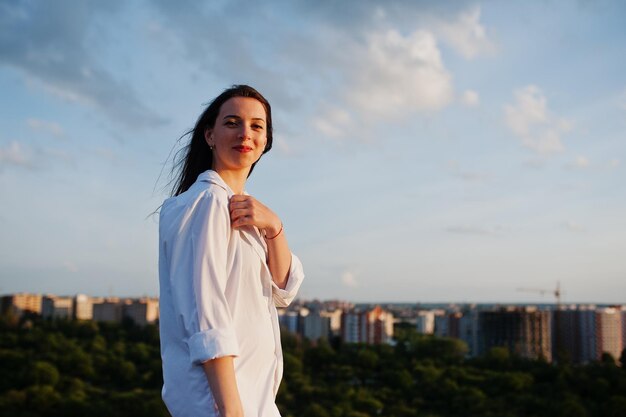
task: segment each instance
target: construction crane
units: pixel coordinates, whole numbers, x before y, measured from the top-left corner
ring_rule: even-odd
[[[542,295],[548,294],[550,293],[554,295],[557,305],[558,309],[561,305],[561,295],[562,295],[560,287],[560,283],[561,282],[557,281],[555,290],[542,289],[532,288],[517,288],[518,293],[519,292],[531,292],[538,293]]]
[[[560,361],[561,354],[564,350],[565,343],[564,336],[562,332],[563,321],[562,317],[563,311],[561,311],[561,296],[562,294],[559,281],[557,281],[555,290],[553,290],[530,288],[518,288],[517,291],[524,292],[532,292],[544,295],[550,293],[554,296],[557,304],[552,316],[553,320],[553,328],[552,332],[553,338],[553,351],[556,352],[556,360]]]

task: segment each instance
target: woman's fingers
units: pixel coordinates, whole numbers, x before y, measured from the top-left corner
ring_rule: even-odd
[[[251,196],[247,195],[233,195],[230,199],[230,205],[236,205],[249,204],[253,201],[257,201]]]
[[[230,200],[229,205],[230,216],[233,227],[237,227],[249,225],[253,225],[261,229],[265,229],[277,223],[281,222],[272,211],[253,197],[248,195],[233,195]]]
[[[230,201],[229,204],[229,208],[231,212],[236,209],[244,209],[252,207],[253,203],[251,199],[236,199],[234,198],[239,196],[233,196]]]
[[[231,197],[229,204],[229,210],[230,214],[231,222],[234,227],[240,226],[245,224],[246,217],[251,215],[250,211],[251,205],[250,200],[241,197],[248,197],[236,195]]]
[[[235,223],[238,220],[249,220],[254,221],[254,214],[249,211],[250,210],[241,209],[237,209],[232,211],[231,211],[230,215],[231,219],[231,222]]]
[[[251,196],[243,195],[235,195],[231,197],[229,205],[230,216],[233,227],[238,227],[248,225],[257,225],[262,220],[259,215],[259,204]]]

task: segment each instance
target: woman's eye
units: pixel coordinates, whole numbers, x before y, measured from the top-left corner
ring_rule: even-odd
[[[263,129],[263,126],[258,124],[255,124],[251,126],[255,129]]]
[[[225,126],[235,126],[236,124],[236,122],[232,120],[228,120],[224,122]]]

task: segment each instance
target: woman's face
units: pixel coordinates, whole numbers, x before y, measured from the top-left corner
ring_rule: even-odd
[[[205,138],[208,144],[213,147],[213,169],[218,172],[227,171],[245,171],[246,176],[253,163],[257,161],[264,151],[267,140],[267,129],[265,108],[257,99],[245,97],[233,97],[225,102],[221,107],[213,129],[206,129]]]

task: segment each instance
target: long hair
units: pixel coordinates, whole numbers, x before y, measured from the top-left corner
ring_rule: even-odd
[[[245,97],[257,99],[264,107],[266,114],[266,127],[267,141],[263,153],[267,153],[271,149],[273,138],[271,107],[268,101],[255,89],[247,85],[234,85],[222,93],[213,100],[199,117],[193,129],[187,132],[181,137],[190,136],[189,143],[177,152],[174,158],[173,171],[176,177],[171,195],[176,196],[186,191],[196,180],[199,174],[213,168],[213,153],[205,139],[205,131],[214,127],[222,105],[228,100],[234,97]],[[258,161],[251,166],[248,176],[249,176]]]

